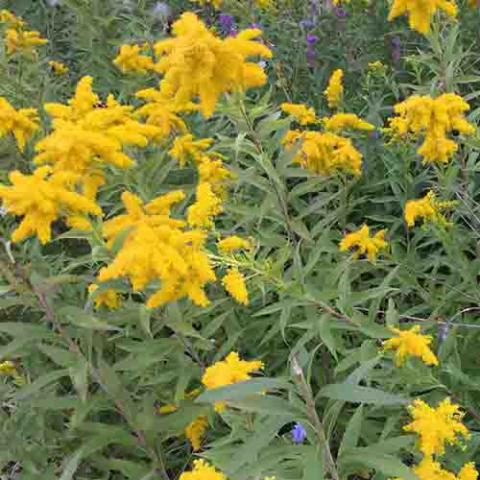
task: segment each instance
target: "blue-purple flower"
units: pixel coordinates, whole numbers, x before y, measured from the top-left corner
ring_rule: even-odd
[[[291,431],[292,439],[293,443],[298,444],[300,444],[304,442],[306,438],[307,434],[305,429],[301,423],[296,423]]]
[[[314,46],[318,41],[318,37],[316,35],[309,33],[308,32],[305,38],[307,44],[307,48],[306,53],[308,65],[311,67],[313,67],[315,63],[315,58],[316,56]]]
[[[231,15],[221,13],[218,18],[221,33],[225,36],[232,36],[236,35],[237,31],[235,20],[235,18]]]

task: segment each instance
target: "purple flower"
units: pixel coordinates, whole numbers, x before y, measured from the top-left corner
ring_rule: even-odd
[[[234,36],[237,32],[236,28],[235,19],[232,15],[226,14],[220,14],[218,18],[220,26],[221,33],[225,36]]]
[[[340,6],[334,6],[333,8],[333,12],[337,18],[344,18],[348,16],[349,15],[347,11],[345,10]]]
[[[305,39],[306,39],[307,47],[306,52],[307,60],[309,67],[314,67],[315,63],[315,59],[316,55],[315,51],[314,46],[318,41],[318,37],[316,35],[309,33],[307,33]]]
[[[312,20],[308,19],[304,19],[299,22],[300,27],[303,29],[307,29],[312,28],[315,26],[315,22]]]
[[[400,61],[401,57],[401,40],[399,36],[394,36],[391,41],[392,52],[391,52],[394,63],[398,63]]]
[[[306,438],[307,434],[305,429],[301,423],[296,423],[291,431],[292,439],[292,441],[296,444],[298,444],[303,443]]]

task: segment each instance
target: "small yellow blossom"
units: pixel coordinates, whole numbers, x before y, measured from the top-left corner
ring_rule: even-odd
[[[69,69],[66,65],[61,62],[52,60],[48,62],[49,65],[54,73],[59,76],[64,75],[68,73]]]
[[[247,249],[251,248],[251,243],[249,240],[233,235],[220,240],[217,244],[218,249],[221,253],[226,254],[231,253],[237,250],[243,249]]]
[[[156,141],[161,141],[173,134],[186,133],[187,127],[184,121],[179,115],[180,112],[187,112],[196,110],[197,106],[191,102],[174,102],[172,97],[165,94],[154,88],[142,89],[136,93],[136,97],[146,101],[147,103],[136,110],[135,115],[139,118],[145,118],[148,125],[157,126],[158,132],[153,139]]]
[[[185,435],[190,442],[194,451],[198,451],[201,447],[202,441],[208,428],[208,420],[206,416],[202,415],[191,422],[185,429]]]
[[[175,139],[171,148],[168,153],[172,157],[182,166],[186,164],[189,159],[192,159],[196,161],[201,157],[201,154],[211,146],[213,142],[213,138],[204,138],[195,140],[192,134],[186,134],[175,138]]]
[[[286,113],[294,117],[297,122],[302,126],[314,123],[318,122],[317,121],[315,112],[313,108],[303,104],[282,103],[280,107]]]
[[[376,74],[377,73],[384,73],[387,67],[380,61],[378,59],[377,61],[371,62],[368,63],[368,67],[369,71]]]
[[[395,328],[391,328],[392,332],[396,334],[396,336],[383,342],[383,347],[385,351],[391,350],[395,350],[395,364],[398,366],[402,366],[405,362],[407,357],[411,356],[419,358],[427,365],[438,365],[438,360],[432,351],[429,346],[432,341],[432,337],[429,335],[424,335],[420,333],[420,326],[416,325],[409,330],[402,330]]]
[[[222,282],[227,292],[239,303],[247,306],[249,302],[248,297],[248,292],[245,284],[245,280],[243,275],[239,272],[237,268],[230,268],[227,272],[227,274],[223,277]]]
[[[32,235],[36,235],[43,244],[51,240],[51,223],[60,218],[65,218],[68,224],[76,228],[83,228],[88,229],[89,222],[83,217],[88,214],[98,215],[102,213],[100,207],[93,201],[71,190],[78,181],[78,177],[68,173],[50,175],[51,167],[40,167],[31,175],[25,175],[17,171],[11,172],[9,176],[12,186],[0,186],[0,197],[3,201],[3,205],[9,213],[23,217],[22,221],[12,234],[11,238],[13,242],[18,242]]]
[[[350,113],[338,113],[329,117],[325,117],[321,120],[326,131],[339,132],[346,129],[350,129],[364,131],[372,131],[376,128],[372,124],[360,118],[356,114]]]
[[[210,117],[213,113],[219,98],[223,93],[263,86],[267,79],[264,69],[256,62],[247,60],[253,55],[271,59],[272,53],[267,47],[254,39],[261,35],[261,29],[247,29],[240,32],[235,36],[222,39],[214,35],[194,13],[186,12],[173,25],[172,29],[174,37],[156,42],[154,49],[159,60],[155,67],[157,72],[164,74],[160,86],[160,92],[172,99],[174,104],[182,104],[198,98],[200,110],[205,117]]]
[[[48,40],[41,37],[39,31],[31,31],[21,30],[14,28],[8,28],[5,32],[5,36],[4,40],[6,47],[7,54],[10,55],[17,53],[36,54],[35,47],[48,43]]]
[[[320,175],[331,175],[337,172],[343,171],[356,175],[361,175],[362,159],[362,155],[355,147],[350,139],[328,132],[323,133],[316,131],[303,131],[292,130],[288,131],[282,142],[288,149],[296,148],[298,151],[292,161]]]
[[[241,360],[237,352],[232,352],[223,360],[218,362],[207,368],[202,378],[202,384],[208,389],[213,389],[243,381],[251,379],[251,373],[255,372],[263,368],[263,363],[257,360],[253,361],[249,361]],[[215,406],[215,410],[221,413],[225,408],[225,402],[216,402]]]
[[[196,201],[188,208],[187,219],[190,226],[201,228],[209,228],[213,226],[213,218],[223,212],[221,198],[215,194],[210,183],[206,182],[202,182],[197,186],[196,193]]]
[[[88,287],[88,291],[90,294],[94,294],[94,301],[96,308],[101,308],[99,307],[104,306],[112,310],[118,309],[121,305],[121,295],[114,289],[110,288],[96,294],[95,293],[99,287],[97,284],[92,284]]]
[[[17,374],[17,369],[15,365],[12,361],[5,361],[0,363],[0,375],[11,376]]]
[[[132,106],[121,105],[112,96],[108,97],[106,103],[102,105],[99,98],[92,90],[93,78],[86,76],[79,81],[73,98],[69,100],[68,105],[53,103],[45,104],[45,109],[52,119],[53,131],[37,143],[35,149],[37,153],[34,159],[35,163],[52,165],[54,172],[72,172],[80,176],[85,193],[94,198],[98,187],[104,183],[104,170],[107,165],[119,168],[128,168],[134,165],[134,161],[123,149],[128,146],[145,147],[159,135],[159,127],[143,124],[137,121]]]
[[[0,23],[4,23],[11,27],[18,29],[25,27],[25,23],[21,17],[17,17],[13,12],[4,9],[0,11]]]
[[[224,474],[217,470],[212,466],[208,464],[205,460],[200,459],[192,461],[194,466],[192,471],[188,471],[184,472],[180,475],[179,480],[227,480],[227,478]]]
[[[187,296],[198,306],[207,306],[209,302],[204,290],[207,283],[215,280],[216,276],[205,248],[206,233],[199,230],[189,230],[185,221],[172,218],[169,213],[172,205],[182,200],[184,196],[183,192],[174,191],[158,197],[145,205],[138,197],[128,192],[122,193],[122,200],[127,210],[126,214],[119,215],[104,223],[103,234],[107,240],[108,245],[112,245],[116,237],[123,232],[128,232],[122,245],[111,264],[101,269],[98,277],[101,282],[124,277],[129,279],[134,290],[138,291],[143,289],[152,282],[160,284],[156,292],[149,297],[146,305],[150,308],[155,308]]]
[[[343,93],[344,91],[342,82],[344,73],[342,69],[338,69],[334,71],[329,79],[327,88],[325,89],[324,93],[327,99],[328,105],[331,108],[337,108],[341,104],[343,97]]]
[[[354,258],[357,258],[365,254],[370,261],[375,261],[380,250],[387,248],[388,244],[384,239],[385,230],[378,231],[374,236],[370,236],[369,227],[365,224],[358,230],[345,235],[339,244],[340,251],[345,252],[353,248],[355,249]]]
[[[463,466],[457,475],[447,470],[443,469],[440,463],[436,461],[430,456],[426,456],[421,460],[419,464],[414,467],[413,470],[419,480],[477,480],[478,473],[473,462],[467,463]]]
[[[417,153],[423,157],[423,163],[448,163],[458,148],[457,143],[447,136],[454,131],[464,135],[473,135],[476,128],[466,120],[464,115],[470,108],[467,102],[454,93],[448,93],[435,97],[414,95],[394,106],[394,110],[397,116],[389,119],[390,126],[388,130],[398,137],[403,137],[410,133],[417,139],[424,135],[424,140]]]
[[[149,71],[154,70],[154,63],[151,57],[141,54],[142,47],[138,45],[121,45],[118,56],[114,59],[113,63],[124,73],[130,72],[135,73],[145,74]]]
[[[424,456],[429,457],[433,455],[444,455],[446,444],[452,445],[460,443],[459,437],[469,437],[469,431],[462,422],[463,415],[458,405],[452,404],[449,398],[445,398],[436,407],[432,407],[420,399],[416,399],[408,409],[414,421],[403,427],[406,432],[415,432],[419,437],[418,447]]]
[[[422,34],[429,34],[431,21],[437,10],[441,10],[449,16],[455,18],[457,15],[458,8],[454,0],[394,0],[387,20],[391,21],[398,17],[407,14],[410,28],[417,31]]]
[[[424,222],[430,222],[441,225],[446,226],[450,225],[450,223],[442,213],[443,211],[451,209],[458,203],[454,201],[439,201],[433,191],[429,191],[423,198],[416,200],[410,200],[405,204],[404,217],[408,227],[413,227],[417,219],[423,219]]]
[[[20,150],[23,151],[28,140],[39,127],[38,113],[36,109],[30,108],[16,110],[4,97],[0,97],[0,138],[9,133],[13,134]]]

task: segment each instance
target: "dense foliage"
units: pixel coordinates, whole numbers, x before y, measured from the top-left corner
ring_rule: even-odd
[[[479,2],[458,0],[193,0],[2,0],[0,11],[0,479],[5,480],[283,480],[358,479],[476,480],[480,460],[479,357],[475,345],[480,333],[479,245],[480,217],[479,151]]]

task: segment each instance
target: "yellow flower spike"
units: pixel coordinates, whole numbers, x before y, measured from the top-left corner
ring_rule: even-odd
[[[234,91],[244,91],[250,88],[263,86],[267,79],[264,69],[256,62],[247,60],[253,55],[271,59],[272,53],[266,46],[254,40],[262,34],[259,29],[249,29],[239,32],[236,36],[222,39],[214,35],[193,12],[185,12],[172,26],[173,37],[157,42],[154,47],[155,53],[159,58],[155,69],[164,76],[160,84],[160,92],[172,99],[174,104],[184,104],[198,98],[200,111],[207,118],[213,114],[220,96],[224,93]]]
[[[452,404],[449,398],[445,398],[436,407],[432,407],[420,399],[415,399],[409,409],[410,414],[412,417],[412,422],[402,428],[407,432],[411,432],[415,433],[419,436],[418,447],[421,453],[426,457],[430,457],[434,455],[440,456],[444,454],[446,444],[453,445],[461,443],[461,437],[468,438],[469,434],[468,430],[462,422],[463,415],[458,405]],[[463,475],[468,475],[468,469]]]
[[[5,361],[0,363],[0,375],[11,376],[13,376],[17,374],[17,369],[15,365],[12,361]]]
[[[50,164],[55,172],[72,172],[80,176],[84,193],[90,197],[94,197],[99,186],[104,183],[104,175],[103,171],[106,166],[113,166],[119,168],[128,168],[134,165],[134,160],[123,150],[128,146],[144,148],[161,134],[159,127],[138,122],[135,117],[134,107],[120,104],[110,95],[104,104],[93,91],[92,86],[93,79],[87,75],[78,82],[73,98],[69,100],[67,105],[56,103],[45,104],[44,108],[52,119],[53,131],[35,145],[36,155],[34,160],[37,165]]]
[[[221,198],[214,193],[211,183],[202,182],[197,186],[196,193],[196,202],[188,208],[187,216],[188,224],[193,227],[204,228],[211,228],[213,225],[213,218],[223,212]]]
[[[207,138],[195,140],[193,134],[185,134],[185,135],[175,138],[173,144],[168,153],[173,158],[182,166],[184,166],[190,158],[198,162],[202,155],[213,143],[213,138]]]
[[[322,118],[322,123],[326,131],[337,133],[343,130],[349,129],[369,132],[375,130],[375,126],[360,118],[356,114],[350,113],[338,113],[328,117]]]
[[[185,195],[180,191],[174,191],[158,197],[145,205],[138,197],[126,191],[121,198],[128,212],[111,219],[104,224],[103,235],[111,247],[117,235],[127,232],[122,246],[111,263],[100,270],[98,278],[102,281],[124,278],[128,278],[134,290],[140,291],[152,282],[160,283],[158,290],[149,297],[147,303],[147,308],[155,308],[187,296],[196,306],[207,306],[209,302],[204,290],[207,283],[217,279],[205,249],[206,233],[200,230],[188,230],[185,221],[172,218],[169,213],[172,205],[182,200]]]
[[[52,60],[48,62],[48,63],[54,73],[54,74],[59,76],[67,74],[69,72],[69,68],[61,62]]]
[[[317,174],[324,175],[330,175],[343,171],[357,176],[361,174],[362,160],[362,155],[355,147],[350,139],[341,136],[330,132],[322,133],[315,131],[304,131],[292,130],[287,132],[281,143],[288,149],[296,149],[297,151],[292,161]]]
[[[115,289],[109,288],[99,293],[94,296],[94,302],[97,309],[103,306],[111,310],[116,310],[121,306],[122,300],[121,295]],[[96,284],[91,284],[88,288],[89,294],[94,294],[98,290],[99,286]]]
[[[241,360],[237,352],[230,352],[224,360],[217,362],[206,369],[202,379],[202,384],[208,389],[214,389],[223,386],[228,385],[251,379],[251,373],[259,371],[264,367],[263,362],[258,360],[252,361]],[[216,402],[215,409],[218,413],[222,411],[226,408],[225,402]]]
[[[78,181],[78,177],[68,173],[50,175],[50,167],[37,168],[32,175],[25,175],[17,171],[11,172],[9,176],[12,186],[0,186],[0,197],[3,201],[4,206],[9,213],[23,217],[22,221],[12,234],[11,238],[13,242],[18,242],[32,235],[36,235],[43,244],[51,240],[51,223],[60,218],[67,218],[71,215],[78,215],[83,216],[89,214],[98,215],[102,213],[101,208],[93,201],[71,190]]]
[[[303,104],[282,103],[280,107],[284,112],[294,117],[297,122],[302,126],[315,123],[317,122],[316,114],[313,108]]]
[[[430,30],[431,21],[437,10],[441,10],[449,16],[453,18],[457,16],[458,9],[454,0],[394,0],[387,20],[391,21],[400,16],[404,15],[408,15],[408,20],[410,28],[417,31],[422,34],[426,35]]]
[[[443,480],[476,480],[478,476],[478,473],[473,462],[465,464],[459,472],[457,476],[453,473],[447,470],[443,469],[440,463],[436,461],[431,457],[427,456],[422,459],[419,464],[414,467],[413,470],[419,480],[430,480],[434,479]]]
[[[227,480],[227,477],[221,472],[217,470],[203,459],[193,460],[193,470],[184,472],[180,475],[179,480]]]
[[[339,247],[340,251],[345,252],[355,248],[354,259],[364,255],[371,261],[375,261],[378,255],[379,251],[388,247],[388,243],[384,240],[385,230],[378,231],[374,236],[370,236],[370,231],[368,226],[365,223],[361,228],[354,232],[345,235],[341,241]]]
[[[17,143],[19,149],[23,151],[27,142],[39,128],[39,120],[37,110],[32,108],[22,109],[16,110],[4,97],[0,97],[0,138],[10,133],[13,135]]]
[[[8,10],[4,9],[0,11],[0,23],[4,23],[6,24],[10,27],[17,29],[21,29],[22,28],[26,25],[22,18],[21,17],[17,17],[14,13]]]
[[[129,72],[134,73],[144,74],[154,70],[154,63],[152,58],[141,54],[143,48],[138,45],[122,45],[118,55],[113,62],[124,74]]]
[[[249,301],[248,297],[248,293],[245,282],[244,276],[239,272],[237,268],[230,268],[222,279],[222,283],[229,294],[239,303],[243,305],[248,305]]]
[[[217,242],[217,247],[220,252],[224,254],[228,254],[236,251],[242,249],[247,249],[247,250],[251,248],[251,242],[248,240],[235,235],[224,238]]]
[[[185,431],[185,435],[191,443],[193,451],[197,451],[200,450],[201,446],[205,433],[208,428],[208,420],[206,416],[203,415],[198,417],[194,420],[186,427]]]
[[[396,334],[396,336],[383,342],[383,347],[384,351],[395,350],[395,364],[399,367],[403,365],[409,356],[420,358],[426,365],[438,365],[438,360],[432,351],[429,346],[432,341],[432,337],[429,335],[424,335],[420,333],[420,326],[416,325],[408,330],[402,330],[395,328],[391,328],[391,331]]]
[[[431,222],[438,225],[447,226],[452,225],[443,214],[442,212],[454,208],[457,203],[456,201],[439,201],[433,191],[429,191],[423,198],[416,200],[411,200],[407,201],[404,211],[404,217],[408,227],[413,227],[418,219],[423,219],[424,222]]]
[[[454,93],[447,93],[436,97],[414,95],[394,106],[395,117],[389,119],[389,131],[396,137],[403,137],[410,133],[416,138],[424,137],[424,141],[418,150],[418,154],[423,157],[423,164],[429,164],[434,163],[445,164],[449,162],[459,147],[456,142],[447,136],[453,132],[457,132],[464,135],[474,135],[475,127],[466,120],[465,114],[470,108],[467,102]]]
[[[14,28],[8,28],[5,32],[4,43],[5,41],[6,50],[8,55],[12,55],[16,53],[35,55],[36,53],[35,47],[48,43],[48,40],[41,37],[39,31],[31,31],[21,30]]]
[[[334,71],[329,79],[327,87],[324,92],[329,107],[333,109],[338,107],[341,103],[343,99],[344,88],[342,83],[344,74],[342,69],[338,69]]]

